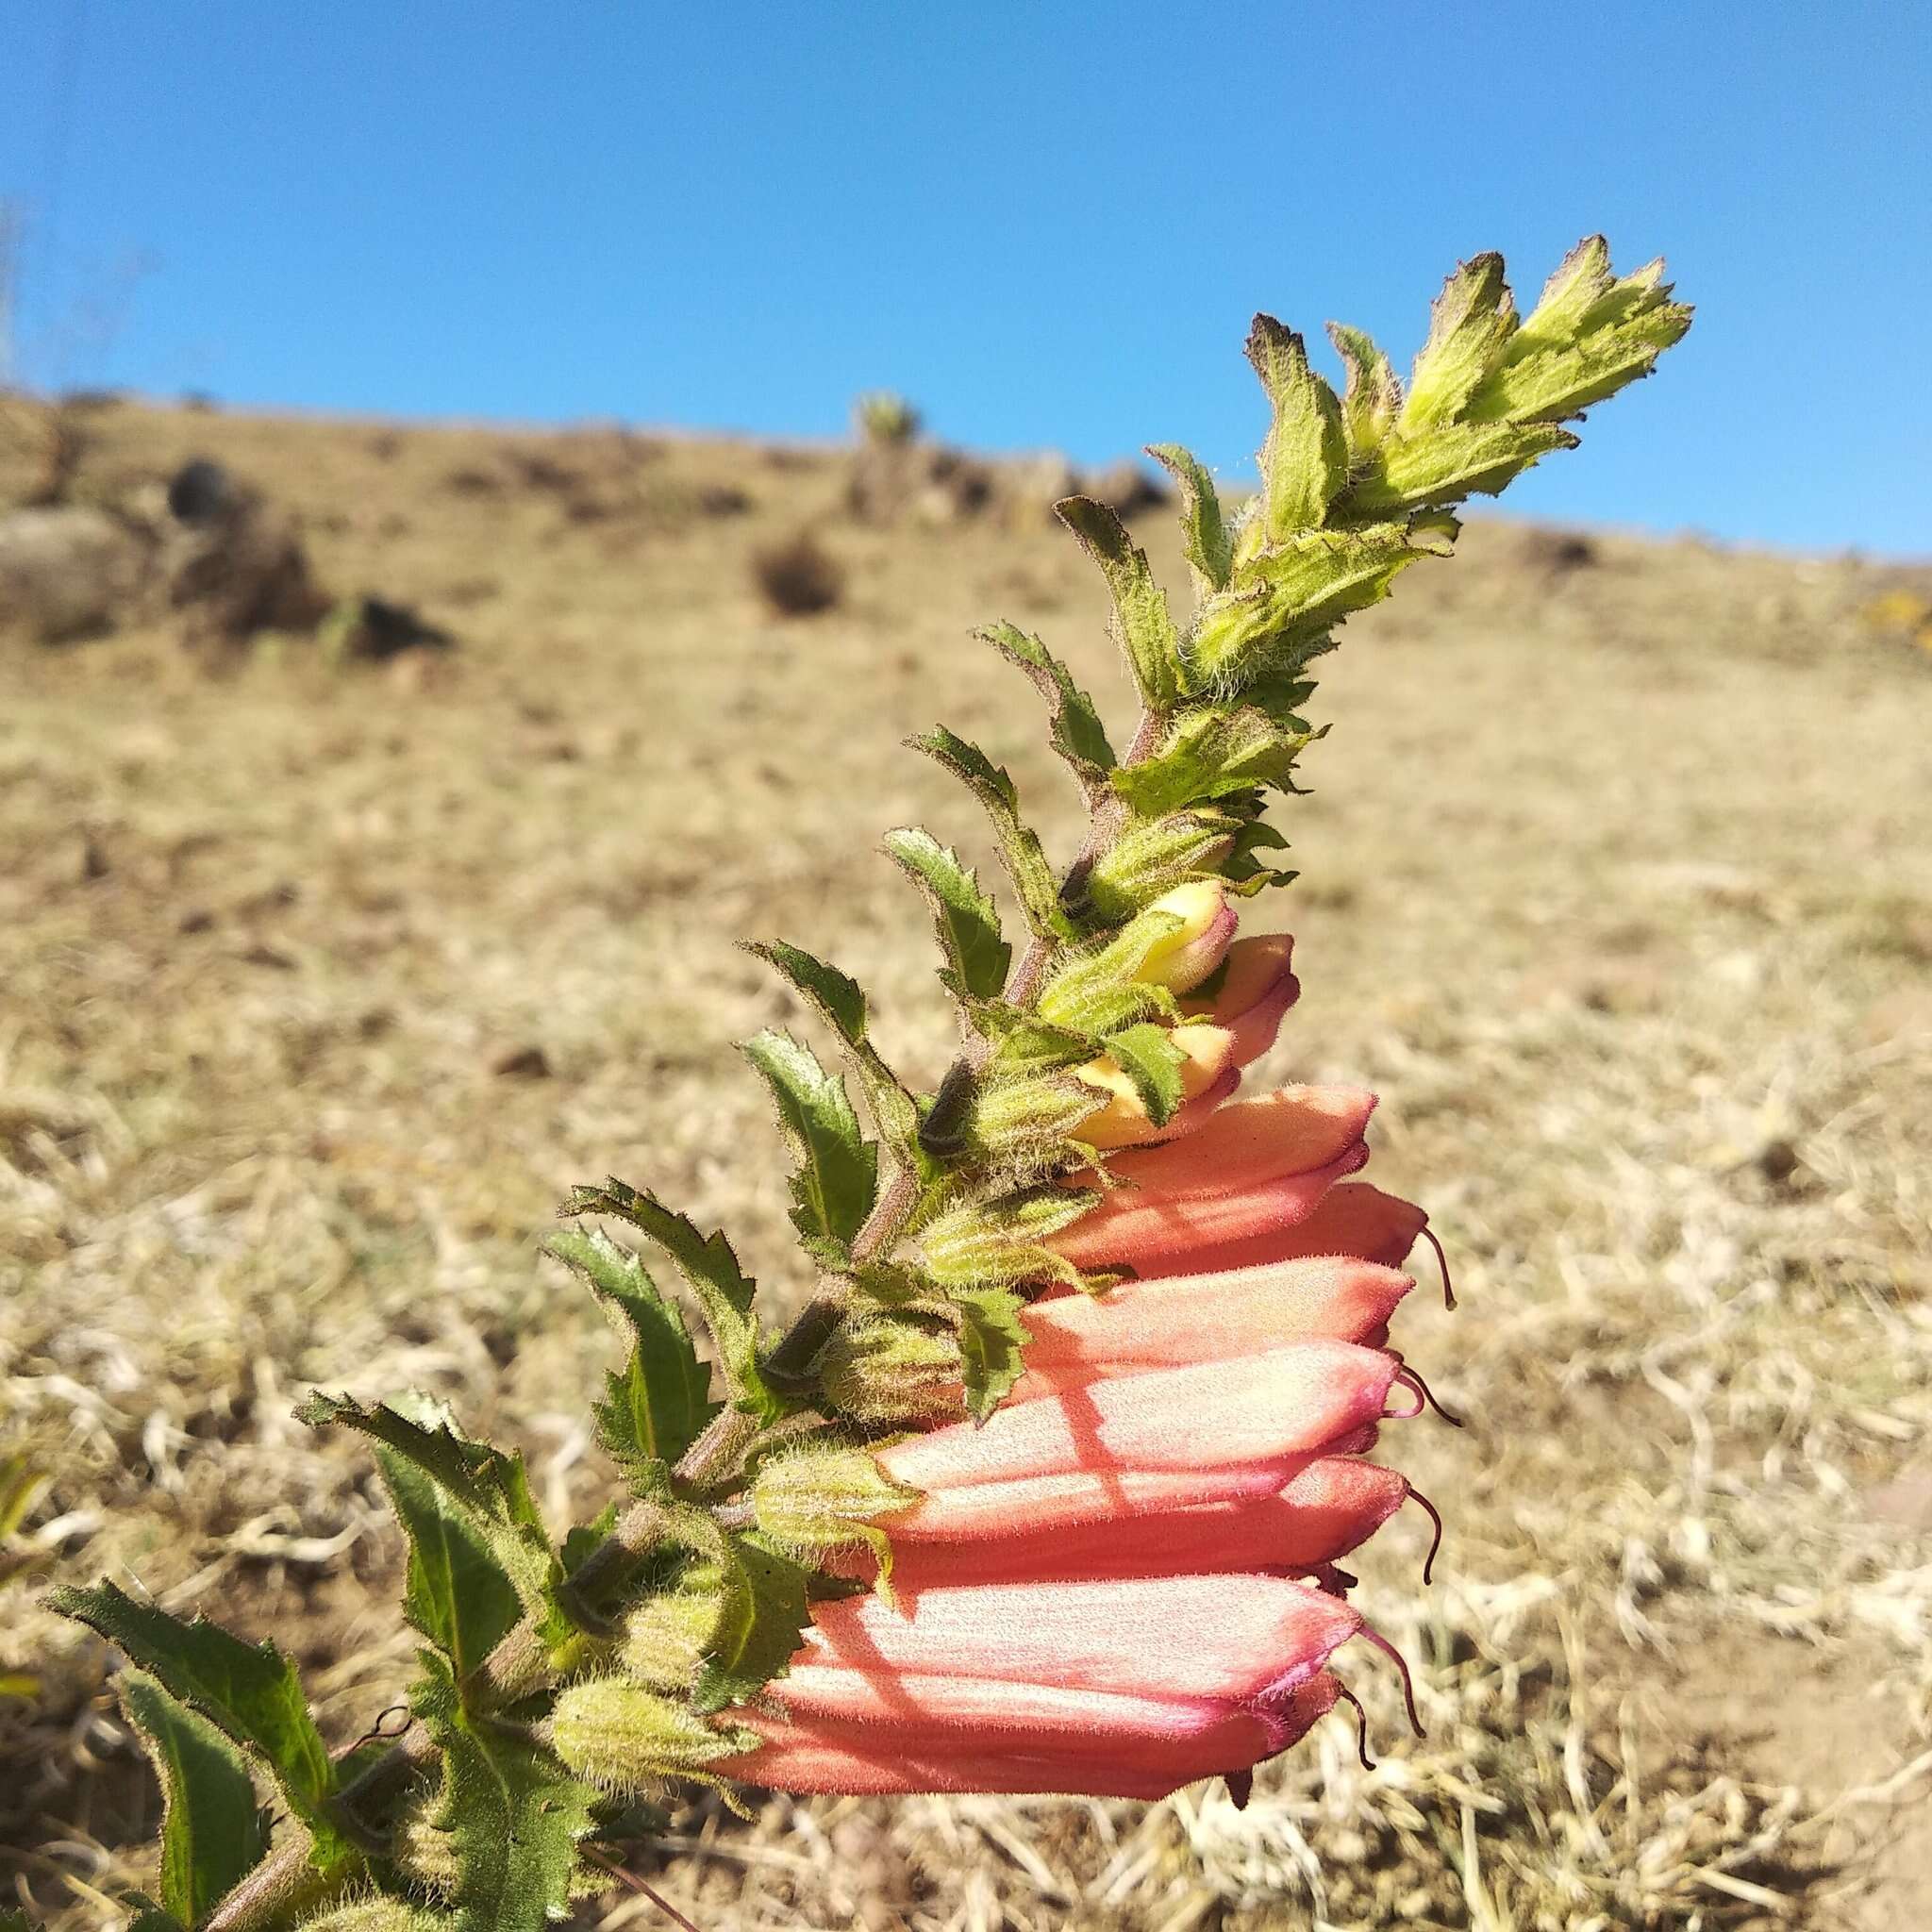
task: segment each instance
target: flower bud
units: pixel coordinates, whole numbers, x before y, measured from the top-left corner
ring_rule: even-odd
[[[1233,1033],[1235,1041],[1233,1064],[1244,1067],[1272,1048],[1283,1018],[1299,995],[1299,982],[1290,968],[1293,942],[1290,934],[1269,934],[1236,941],[1227,950],[1223,971],[1211,992],[1182,1001],[1182,1014],[1191,1018],[1205,1018]]]
[[[1186,1132],[1192,1122],[1183,1124],[1178,1113],[1159,1126],[1154,1122],[1137,1087],[1112,1058],[1104,1057],[1074,1070],[1074,1078],[1109,1098],[1072,1129],[1074,1137],[1099,1150],[1127,1147]],[[1232,1092],[1237,1076],[1231,1065],[1232,1036],[1221,1028],[1192,1022],[1173,1030],[1173,1041],[1181,1053],[1180,1079],[1184,1099],[1192,1102],[1221,1085],[1220,1099]]]
[[[1221,880],[1197,880],[1171,890],[1147,908],[1147,913],[1174,919],[1179,923],[1158,938],[1148,948],[1135,974],[1138,979],[1184,994],[1214,973],[1226,956],[1236,928],[1237,915]]]
[[[547,1726],[550,1745],[572,1772],[603,1789],[631,1794],[653,1792],[663,1778],[700,1773],[716,1758],[748,1748],[758,1740],[744,1733],[715,1727],[686,1705],[617,1678],[594,1678],[570,1685],[559,1693]]]
[[[1057,1279],[1074,1287],[1086,1287],[1085,1278],[1043,1244],[1044,1239],[1078,1218],[1087,1205],[1069,1191],[1050,1188],[999,1201],[974,1203],[940,1213],[923,1231],[920,1241],[926,1275],[942,1290],[1011,1285],[1028,1281]]]
[[[1086,896],[1095,915],[1105,924],[1124,920],[1175,888],[1214,871],[1230,854],[1240,823],[1228,814],[1212,808],[1196,808],[1131,825],[1110,849],[1097,858],[1085,882]]]
[[[891,1425],[956,1419],[961,1414],[959,1348],[953,1334],[901,1316],[884,1315],[842,1322],[819,1356],[818,1368],[826,1394],[839,1410],[865,1424]]]
[[[1030,1151],[1056,1151],[1092,1109],[1091,1094],[1069,1071],[985,1078],[974,1099],[968,1131],[972,1145],[990,1158],[1023,1161]]]
[[[811,1443],[772,1456],[758,1466],[748,1494],[758,1529],[775,1544],[804,1562],[861,1544],[882,1553],[886,1538],[875,1525],[879,1519],[904,1510],[917,1501],[919,1492],[887,1476],[871,1452],[856,1445]],[[958,1355],[955,1346],[952,1364],[955,1380],[954,1412],[958,1412]]]
[[[714,1636],[722,1606],[722,1595],[718,1588],[691,1588],[690,1575],[686,1587],[646,1598],[625,1616],[621,1660],[625,1676],[653,1689],[669,1691],[687,1690],[697,1676],[707,1647]]]

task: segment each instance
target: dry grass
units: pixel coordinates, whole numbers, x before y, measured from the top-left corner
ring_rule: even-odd
[[[338,670],[291,644],[212,675],[157,632],[59,652],[0,645],[0,1391],[12,1438],[50,1478],[8,1553],[0,1669],[39,1674],[38,1700],[0,1705],[0,1835],[12,1882],[69,1925],[99,1924],[151,1802],[101,1689],[99,1650],[33,1607],[40,1583],[108,1573],[291,1644],[339,1736],[366,1727],[407,1680],[392,1536],[360,1455],[288,1419],[303,1386],[430,1387],[525,1444],[553,1509],[588,1511],[604,1485],[578,1394],[608,1348],[599,1320],[533,1251],[566,1184],[615,1171],[726,1225],[781,1291],[804,1285],[783,1239],[779,1148],[729,1043],[784,1010],[737,936],[781,931],[858,971],[878,993],[885,1045],[929,1076],[946,1056],[920,912],[868,845],[913,817],[974,846],[971,807],[893,742],[941,716],[1009,762],[1055,833],[1073,822],[1026,690],[966,635],[996,614],[1044,631],[1118,710],[1097,587],[1071,543],[1027,525],[838,534],[845,599],[808,628],[768,616],[752,560],[784,532],[836,518],[845,477],[832,456],[678,441],[259,421],[122,408],[96,416],[78,491],[108,493],[206,450],[297,506],[325,585],[403,600],[462,638],[458,652]],[[1416,1311],[1407,1346],[1471,1430],[1411,1424],[1395,1448],[1451,1518],[1437,1587],[1418,1589],[1419,1525],[1391,1531],[1363,1564],[1370,1610],[1417,1662],[1428,1742],[1402,1739],[1392,1681],[1359,1664],[1380,1766],[1365,1774],[1338,1718],[1234,1810],[1217,1786],[1157,1807],[1013,1802],[773,1805],[750,1829],[701,1805],[652,1881],[710,1932],[815,1926],[1528,1928],[1898,1925],[1932,1887],[1924,1803],[1932,1724],[1932,659],[1859,615],[1898,574],[1593,535],[1586,556],[1507,525],[1483,525],[1350,634],[1324,692],[1337,724],[1289,826],[1306,880],[1270,910],[1296,929],[1306,991],[1276,1069],[1378,1086],[1375,1176],[1425,1201],[1451,1246],[1463,1312]],[[649,1901],[614,1892],[604,1924],[653,1924]],[[1183,575],[1158,516],[1142,527],[1171,582]]]

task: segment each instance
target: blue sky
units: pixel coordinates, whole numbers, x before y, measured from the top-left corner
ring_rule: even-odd
[[[856,391],[903,389],[944,436],[988,449],[1058,447],[1089,460],[1174,439],[1238,476],[1259,437],[1259,405],[1239,346],[1256,307],[1307,329],[1334,315],[1368,327],[1406,361],[1442,275],[1463,255],[1501,247],[1525,299],[1580,233],[1607,231],[1622,266],[1662,253],[1699,323],[1657,379],[1600,413],[1578,454],[1551,461],[1510,493],[1525,511],[1816,548],[1932,553],[1932,7],[1891,5],[741,5],[263,4],[263,0],[11,0],[0,59],[0,193],[25,209],[15,364],[29,381],[206,391],[236,404],[559,422],[594,417],[814,437],[841,434]]]

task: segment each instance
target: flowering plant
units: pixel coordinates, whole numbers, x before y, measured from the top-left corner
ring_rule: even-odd
[[[1040,641],[1004,625],[984,635],[1046,699],[1052,741],[1091,807],[1084,848],[1057,870],[995,761],[943,727],[916,741],[986,808],[1028,938],[1017,958],[992,897],[950,847],[917,827],[886,840],[930,906],[961,1046],[933,1092],[914,1091],[876,1050],[864,991],[841,970],[779,941],[755,946],[836,1040],[871,1124],[808,1044],[775,1030],[745,1042],[795,1156],[791,1218],[820,1284],[797,1319],[774,1335],[727,1240],[618,1180],[575,1192],[551,1247],[606,1306],[626,1347],[595,1412],[625,1496],[558,1543],[537,1512],[520,1457],[469,1437],[435,1404],[310,1395],[302,1418],[366,1434],[410,1548],[403,1610],[423,1640],[404,1733],[329,1753],[286,1657],[100,1585],[58,1600],[126,1655],[120,1691],[164,1787],[158,1899],[133,1902],[137,1932],[537,1927],[608,1879],[614,1852],[651,1834],[676,1779],[829,1791],[1013,1790],[1155,1797],[1213,1774],[1238,1784],[1349,1694],[1331,1660],[1367,1630],[1339,1564],[1409,1497],[1405,1478],[1367,1457],[1385,1421],[1420,1412],[1429,1392],[1388,1341],[1424,1213],[1359,1180],[1373,1095],[1307,1086],[1235,1100],[1298,994],[1286,937],[1236,934],[1240,904],[1288,879],[1266,811],[1312,740],[1310,666],[1407,566],[1454,549],[1457,506],[1576,441],[1564,423],[1643,374],[1689,325],[1656,264],[1620,280],[1599,238],[1580,243],[1521,318],[1493,255],[1450,277],[1407,385],[1365,335],[1332,330],[1348,379],[1340,396],[1311,368],[1303,340],[1263,315],[1247,344],[1273,409],[1257,493],[1235,516],[1186,450],[1154,449],[1177,484],[1196,608],[1182,625],[1118,516],[1078,496],[1057,508],[1104,573],[1143,712],[1121,755],[1093,703]],[[608,1224],[631,1229],[678,1272],[690,1301],[670,1296]]]

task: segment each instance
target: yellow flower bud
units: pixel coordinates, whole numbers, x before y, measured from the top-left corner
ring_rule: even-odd
[[[666,1778],[700,1773],[711,1760],[752,1747],[758,1740],[746,1732],[716,1728],[689,1706],[619,1678],[595,1678],[570,1685],[558,1694],[548,1726],[549,1741],[558,1757],[577,1775],[607,1790],[630,1794],[649,1794]]]
[[[1073,1129],[1073,1137],[1101,1151],[1135,1145],[1160,1137],[1164,1129],[1154,1123],[1137,1087],[1114,1060],[1104,1057],[1074,1070],[1075,1078],[1109,1098]],[[1225,1028],[1191,1022],[1174,1029],[1173,1040],[1182,1056],[1180,1074],[1184,1101],[1193,1101],[1224,1081],[1232,1072],[1234,1038]]]

